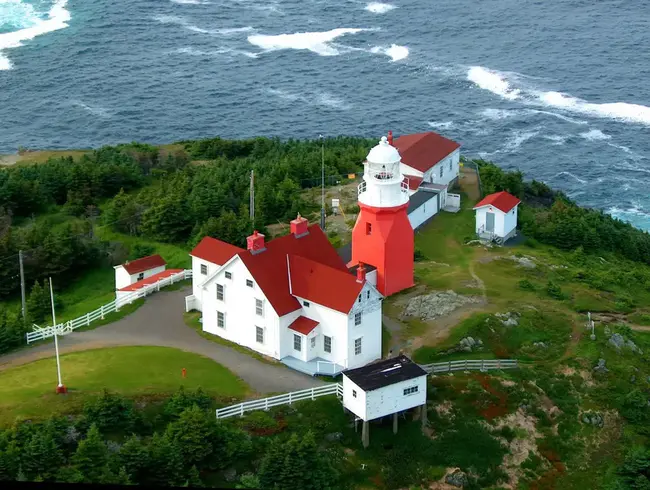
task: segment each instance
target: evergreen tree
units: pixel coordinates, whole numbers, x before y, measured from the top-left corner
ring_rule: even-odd
[[[187,487],[199,488],[205,486],[201,480],[199,472],[197,468],[193,465],[188,473],[188,477],[184,486]]]
[[[108,461],[108,450],[96,424],[93,424],[89,430],[86,438],[80,442],[72,460],[75,465],[84,477],[86,482],[94,483],[99,482]]]
[[[194,405],[192,407],[183,411],[178,420],[169,424],[166,433],[170,439],[179,449],[187,468],[196,465],[200,467],[213,452],[213,448],[211,440],[215,430],[215,424],[213,419],[209,417],[198,406]]]
[[[36,281],[32,289],[26,302],[27,311],[31,320],[34,322],[40,323],[47,320],[48,317],[51,313],[51,298],[49,292],[49,284],[45,283],[46,287],[42,287],[39,281]]]
[[[177,486],[183,483],[182,476],[184,472],[182,455],[177,445],[173,443],[167,435],[161,435],[155,432],[150,443],[150,453],[149,474],[147,483],[160,486]]]
[[[27,477],[31,479],[40,476],[47,480],[52,479],[64,460],[63,454],[61,450],[58,446],[53,436],[49,431],[41,429],[35,433],[23,451],[21,459],[23,469]]]
[[[4,448],[0,449],[0,481],[11,481],[17,478],[19,470],[20,452],[15,441],[11,441]]]
[[[61,467],[57,473],[55,480],[61,483],[80,483],[84,482],[84,475],[76,468],[72,466],[65,466]]]
[[[138,436],[133,435],[123,444],[117,456],[118,463],[120,467],[124,468],[131,481],[135,483],[142,483],[145,479],[150,459],[149,451]]]

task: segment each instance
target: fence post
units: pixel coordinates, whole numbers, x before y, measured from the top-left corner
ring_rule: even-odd
[[[160,281],[158,281],[157,284],[157,291],[160,291]]]
[[[104,306],[102,305],[100,309],[100,313],[102,321],[104,318]]]
[[[501,369],[501,363],[499,358],[497,361],[497,369]]]
[[[265,411],[268,411],[269,410],[268,403],[268,398],[265,398]]]
[[[312,401],[315,399],[314,394],[314,388],[312,388],[311,391],[311,397]]]
[[[172,275],[171,278],[171,284],[175,283],[174,282],[174,275]]]
[[[86,315],[86,325],[88,326],[90,323],[90,317],[89,319],[90,314],[88,312]]]
[[[289,404],[292,404],[292,392],[289,392]]]
[[[451,361],[448,361],[448,372],[451,372]]]
[[[244,403],[240,404],[240,416],[243,417],[244,413],[244,404],[242,404]]]

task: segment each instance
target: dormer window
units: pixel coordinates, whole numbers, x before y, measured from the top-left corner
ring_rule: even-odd
[[[200,273],[203,275],[207,275],[208,271],[207,270],[207,265],[205,264],[201,264],[200,267]]]
[[[372,233],[372,223],[367,222],[366,225],[366,235],[371,235]]]
[[[226,279],[232,279],[232,273],[227,271],[226,270],[225,275]]]
[[[307,301],[303,301],[303,306],[308,307],[310,306],[310,303]]]
[[[253,288],[254,284],[253,286],[253,281],[249,279],[247,279],[246,282],[246,286],[251,287],[249,288]]]
[[[371,293],[369,289],[367,292],[367,299],[370,299],[370,295]]]

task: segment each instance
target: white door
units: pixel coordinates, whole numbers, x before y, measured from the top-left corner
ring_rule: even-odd
[[[491,232],[495,231],[494,230],[494,225],[495,217],[494,213],[488,212],[486,214],[486,231]]]

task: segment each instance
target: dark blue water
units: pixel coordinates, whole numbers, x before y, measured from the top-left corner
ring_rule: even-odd
[[[0,152],[14,152],[19,145],[34,148],[78,148],[136,140],[157,143],[212,136],[245,137],[257,135],[305,137],[343,134],[379,137],[391,128],[395,134],[435,130],[462,143],[465,155],[484,157],[560,188],[582,204],[600,208],[650,230],[650,5],[648,1],[574,0],[537,1],[507,0],[402,0],[376,5],[356,1],[277,0],[266,2],[247,0],[90,0],[0,0]]]

